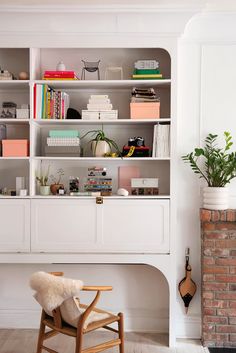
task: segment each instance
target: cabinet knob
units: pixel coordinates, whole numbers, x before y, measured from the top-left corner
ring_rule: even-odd
[[[103,197],[96,197],[96,204],[103,204]]]

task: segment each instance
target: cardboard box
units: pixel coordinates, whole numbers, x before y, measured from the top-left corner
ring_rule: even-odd
[[[29,154],[29,141],[25,139],[20,139],[22,140],[2,140],[2,156],[5,157],[27,157]]]
[[[160,102],[155,102],[151,103],[147,102],[138,103],[134,102],[136,103],[130,103],[130,118],[133,119],[159,119],[160,117]]]

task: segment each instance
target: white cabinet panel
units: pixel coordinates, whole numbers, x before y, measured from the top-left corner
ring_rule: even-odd
[[[102,239],[102,248],[107,251],[112,252],[160,253],[169,253],[169,200],[130,200],[126,199],[122,200],[111,200],[105,199],[103,206]]]
[[[12,199],[10,200],[0,200],[0,252],[30,252],[30,200]]]
[[[88,251],[92,250],[96,247],[97,237],[97,225],[96,204],[94,200],[61,200],[32,200],[32,223],[31,232],[32,238],[31,247],[31,251],[53,252],[69,252]]]
[[[53,252],[103,252],[162,253],[169,253],[169,200],[131,200],[109,199],[105,198],[103,204],[96,204],[95,199],[87,200],[32,200],[32,240],[31,247],[32,251]]]

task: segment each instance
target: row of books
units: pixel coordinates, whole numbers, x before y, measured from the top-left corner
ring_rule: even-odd
[[[166,124],[162,123],[160,124],[156,124],[154,127],[153,138],[153,142],[152,157],[158,157],[162,158],[166,157],[170,157],[170,124]]]
[[[139,60],[135,62],[135,67],[132,75],[132,79],[136,79],[140,80],[145,79],[162,79],[163,77],[164,76],[160,73],[159,66],[159,62],[155,60]]]
[[[60,91],[56,91],[46,84],[35,84],[34,89],[34,119],[66,119],[67,111],[69,107],[69,96],[66,92]]]

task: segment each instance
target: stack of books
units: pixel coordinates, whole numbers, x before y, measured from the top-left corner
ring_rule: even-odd
[[[66,119],[67,111],[69,107],[69,96],[66,92],[60,91],[56,91],[50,87],[46,84],[34,84],[34,119]]]
[[[160,100],[157,96],[156,92],[155,92],[154,88],[138,88],[134,87],[132,90],[132,92],[131,103],[144,102],[159,102]]]
[[[112,105],[108,95],[91,95],[89,99],[89,101],[87,105],[87,110],[82,110],[82,119],[85,120],[99,120],[97,119],[106,120],[110,120],[117,119],[118,117],[118,110],[113,110],[113,105]]]
[[[135,67],[133,72],[132,79],[139,79],[137,80],[144,79],[162,79],[163,77],[159,69],[159,62],[155,60],[139,60],[135,62]]]
[[[161,158],[170,157],[170,124],[166,124],[162,123],[154,126],[153,141],[153,146],[152,157],[157,157]]]
[[[85,183],[84,187],[84,191],[86,192],[97,193],[97,195],[106,196],[111,196],[112,194],[112,178],[107,177],[106,174],[106,168],[100,167],[94,167],[92,168],[88,168],[88,177]]]
[[[76,80],[79,78],[76,75],[75,71],[45,71],[43,76],[43,80]]]
[[[45,155],[48,156],[56,156],[60,157],[69,156],[80,156],[80,143],[79,132],[76,130],[50,130],[49,133],[49,137],[47,137],[47,144],[45,147]]]

